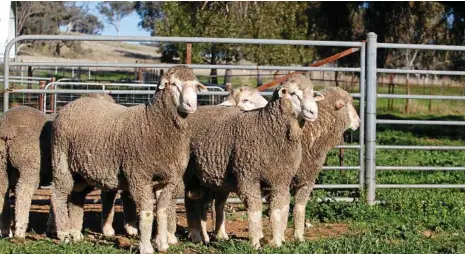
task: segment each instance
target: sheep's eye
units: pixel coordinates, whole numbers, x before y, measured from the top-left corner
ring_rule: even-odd
[[[243,102],[246,103],[250,101],[248,99],[244,99]]]
[[[290,95],[293,96],[297,94],[295,92],[291,92]]]

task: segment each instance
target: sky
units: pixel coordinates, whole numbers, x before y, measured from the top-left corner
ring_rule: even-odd
[[[120,34],[122,36],[150,36],[149,32],[143,29],[138,26],[140,19],[135,10],[133,13],[123,19],[121,23]],[[105,23],[105,19],[97,10],[96,6],[98,2],[87,2],[90,9],[90,13],[97,16],[104,23],[105,27],[101,34],[105,36],[117,35],[114,27]]]

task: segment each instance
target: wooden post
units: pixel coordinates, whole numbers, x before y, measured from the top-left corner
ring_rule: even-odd
[[[55,105],[55,98],[56,94],[50,94],[49,98],[50,104],[50,108],[52,113],[55,113],[56,110]],[[55,82],[56,80],[56,78],[55,77],[51,77],[51,83]],[[52,85],[51,89],[55,89],[55,85]]]
[[[42,92],[39,96],[39,107],[38,107],[41,112],[44,112],[44,95]],[[47,82],[42,80],[40,81],[39,82],[39,89],[45,89],[46,83]]]
[[[186,46],[186,64],[192,64],[192,43],[187,43]]]

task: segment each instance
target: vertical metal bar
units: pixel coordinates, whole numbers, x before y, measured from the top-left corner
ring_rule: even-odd
[[[186,64],[192,64],[192,43],[187,43],[186,46]]]
[[[45,111],[44,111],[46,107],[45,106],[45,99],[44,101],[45,94],[43,93],[42,92],[39,96],[39,109],[40,111],[45,113]],[[45,89],[46,83],[46,82],[42,80],[40,81],[39,82],[39,89]]]
[[[360,98],[359,103],[360,107],[359,112],[360,117],[359,138],[360,149],[359,150],[359,162],[360,166],[359,177],[360,188],[363,192],[365,181],[365,169],[364,164],[365,160],[364,155],[365,155],[364,151],[365,133],[365,113],[366,87],[365,82],[366,74],[365,76],[366,68],[366,61],[365,63],[366,55],[366,44],[364,41],[360,51],[360,69],[361,67],[360,76]]]
[[[372,205],[375,203],[376,181],[376,161],[375,163],[376,155],[376,111],[377,89],[376,79],[377,57],[377,35],[371,31],[367,36],[367,76],[366,115],[366,141],[365,139],[366,155],[365,165],[366,171],[366,201],[368,205]]]

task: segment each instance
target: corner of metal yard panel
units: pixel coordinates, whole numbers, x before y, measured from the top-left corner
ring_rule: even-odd
[[[366,104],[365,119],[366,123],[365,128],[365,167],[366,201],[368,205],[374,205],[376,197],[376,123],[376,111],[377,89],[377,45],[377,35],[371,31],[367,36],[367,50],[366,73]]]

